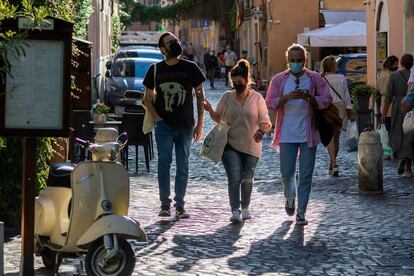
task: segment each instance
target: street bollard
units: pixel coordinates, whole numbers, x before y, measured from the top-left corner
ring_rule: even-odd
[[[383,153],[382,146],[379,134],[374,131],[365,131],[361,133],[359,138],[358,149],[358,158],[359,180],[359,192],[383,192]]]
[[[0,275],[4,275],[4,223],[2,222],[0,222]]]

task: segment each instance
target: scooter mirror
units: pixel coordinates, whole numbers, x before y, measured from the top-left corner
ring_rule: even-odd
[[[116,141],[120,146],[122,149],[123,147],[124,146],[125,146],[128,140],[128,136],[126,132],[121,133],[117,138]]]

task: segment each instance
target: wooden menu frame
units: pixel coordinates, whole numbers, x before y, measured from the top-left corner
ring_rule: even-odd
[[[70,133],[71,91],[71,71],[72,39],[73,24],[56,18],[46,18],[51,23],[43,25],[41,30],[37,29],[27,29],[28,20],[22,17],[14,19],[2,21],[0,27],[0,32],[11,31],[26,31],[27,35],[24,40],[30,47],[24,46],[26,53],[24,57],[18,60],[10,58],[12,65],[11,73],[13,77],[5,76],[5,82],[0,84],[0,136],[50,137],[68,137]]]

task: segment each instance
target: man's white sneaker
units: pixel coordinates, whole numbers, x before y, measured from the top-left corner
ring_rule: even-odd
[[[251,215],[249,209],[247,208],[244,209],[243,207],[241,211],[242,217],[242,219],[245,220],[251,219]]]
[[[240,210],[234,210],[233,212],[232,210],[232,215],[230,219],[231,222],[236,223],[241,223],[242,221],[241,217]]]

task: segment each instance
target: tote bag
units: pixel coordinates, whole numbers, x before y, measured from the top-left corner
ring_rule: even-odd
[[[223,120],[224,115],[227,108],[228,100],[227,97],[225,106],[222,114],[220,120],[220,122],[216,124],[216,126],[211,129],[205,138],[202,146],[200,150],[200,156],[204,156],[211,160],[215,163],[217,163],[221,160],[225,147],[227,143],[228,133],[230,126],[225,122]]]
[[[142,105],[145,111],[144,116],[143,124],[142,129],[144,134],[146,134],[152,131],[155,125],[154,120],[151,113],[150,113],[148,109],[144,104],[144,102],[142,102]],[[156,62],[154,65],[154,91],[156,91]],[[144,100],[145,98],[145,93],[144,95]]]

